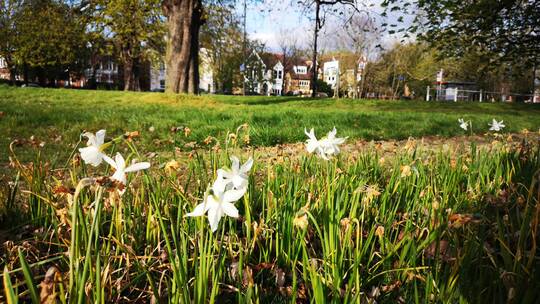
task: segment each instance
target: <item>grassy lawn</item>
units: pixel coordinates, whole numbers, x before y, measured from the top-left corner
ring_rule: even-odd
[[[244,123],[250,124],[250,144],[256,146],[268,146],[305,140],[303,128],[315,128],[317,136],[336,126],[339,135],[357,139],[403,139],[410,136],[417,137],[435,135],[446,137],[465,134],[456,123],[458,118],[472,119],[474,132],[480,134],[487,131],[489,122],[494,118],[506,121],[506,132],[517,132],[523,129],[536,130],[540,127],[540,105],[475,103],[452,103],[408,101],[396,101],[313,99],[293,97],[272,97],[258,96],[250,97],[228,96],[171,96],[160,93],[138,93],[111,91],[88,91],[53,89],[14,88],[0,85],[0,111],[5,112],[0,119],[0,162],[4,163],[7,159],[7,146],[13,139],[34,137],[46,143],[44,150],[50,156],[59,150],[66,154],[83,130],[96,131],[104,127],[110,136],[117,136],[127,131],[140,131],[143,146],[150,151],[170,150],[189,142],[201,142],[210,135],[223,140],[228,131],[233,132]],[[187,138],[171,132],[171,127],[188,127],[192,132]]]
[[[85,303],[395,303],[536,303],[539,297],[540,267],[540,185],[538,181],[540,109],[539,105],[368,101],[263,97],[191,96],[139,93],[38,89],[14,89],[0,86],[0,172],[10,172],[0,178],[0,266],[2,281],[0,303]],[[341,153],[325,160],[305,152],[303,128],[315,127],[319,136],[335,126],[339,129],[338,136],[350,136],[349,143],[341,147]],[[126,167],[120,157],[107,158],[95,167],[84,162],[75,151],[82,130],[96,131],[103,127],[114,142],[95,149],[113,157],[119,151],[126,159]],[[447,137],[464,134],[456,120],[462,117],[473,122],[474,136],[431,141],[410,140],[405,143],[356,141],[352,139],[398,139],[436,135]],[[536,132],[519,137],[485,134],[492,117],[506,122],[505,132],[518,132],[525,128]],[[18,145],[10,166],[6,166],[10,141],[26,138]],[[239,155],[243,163],[252,155],[253,166],[234,167],[230,155]],[[119,136],[128,131],[141,131],[136,141]],[[167,152],[188,150],[175,160]],[[257,150],[245,149],[246,134]],[[152,152],[165,152],[163,158],[154,158]],[[227,133],[237,133],[236,143]],[[292,142],[298,144],[283,146],[272,145]],[[247,122],[250,128],[236,129]]]

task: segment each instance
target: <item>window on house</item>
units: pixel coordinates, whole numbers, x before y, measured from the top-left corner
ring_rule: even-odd
[[[307,72],[307,67],[303,66],[296,66],[295,69],[297,74],[306,74]]]
[[[282,78],[282,71],[280,71],[282,70],[278,71],[278,75],[277,78],[280,79]]]
[[[165,80],[160,80],[160,87],[161,89],[165,89]]]

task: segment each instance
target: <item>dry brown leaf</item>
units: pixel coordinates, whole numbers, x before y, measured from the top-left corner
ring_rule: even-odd
[[[56,303],[55,280],[57,273],[59,274],[58,269],[53,266],[48,269],[45,276],[44,280],[40,284],[41,289],[40,294],[40,303],[45,304],[52,304]]]

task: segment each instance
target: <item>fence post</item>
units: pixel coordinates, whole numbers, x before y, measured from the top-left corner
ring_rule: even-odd
[[[456,86],[454,94],[454,102],[457,102],[458,100],[458,89]]]
[[[426,97],[426,101],[430,101],[430,86],[427,86]]]
[[[480,89],[479,102],[482,102],[483,100],[483,91],[481,90]]]

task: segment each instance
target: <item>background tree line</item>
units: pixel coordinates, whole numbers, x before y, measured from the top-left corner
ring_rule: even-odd
[[[43,84],[56,85],[59,81],[83,75],[87,69],[94,70],[102,57],[109,56],[120,64],[122,81],[124,90],[140,90],[145,64],[166,62],[168,91],[198,93],[199,71],[199,48],[204,47],[211,62],[217,90],[221,92],[232,92],[232,88],[241,86],[243,79],[239,71],[250,49],[262,49],[260,41],[244,40],[240,16],[235,12],[234,0],[0,0],[0,56],[6,61],[13,82],[16,75],[22,76],[25,82],[36,79]],[[380,2],[387,9],[380,15],[364,2],[354,0],[314,1],[291,1],[289,6],[300,8],[313,24],[310,41],[302,47],[293,39],[282,39],[280,49],[274,51],[281,54],[285,62],[296,56],[309,57],[315,65],[320,64],[319,59],[325,52],[350,53],[370,60],[361,72],[356,63],[351,64],[355,74],[364,73],[361,81],[338,86],[355,88],[353,97],[359,97],[370,91],[384,92],[388,95],[397,96],[401,94],[405,83],[415,92],[420,93],[433,79],[438,69],[444,69],[448,78],[477,82],[480,88],[496,91],[501,82],[511,86],[513,91],[529,93],[533,90],[533,72],[538,65],[540,28],[539,21],[540,4],[534,1],[508,1],[494,5],[487,0],[472,3],[454,0],[437,1],[388,0]],[[392,45],[384,50],[376,48],[384,34],[399,35],[400,38],[415,37],[411,42]],[[274,0],[251,0],[271,9]],[[317,79],[322,66],[311,69],[312,79]],[[410,14],[415,18],[405,26],[402,18]],[[384,22],[386,14],[394,14],[393,22]],[[324,39],[331,41],[332,49],[325,48]],[[312,81],[315,94],[318,81]]]

